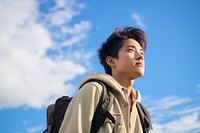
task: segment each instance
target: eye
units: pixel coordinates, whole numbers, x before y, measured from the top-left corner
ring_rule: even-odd
[[[144,55],[144,51],[142,49],[141,54]]]
[[[129,47],[128,52],[135,52],[135,49],[131,48],[130,49]]]
[[[140,52],[143,56],[144,55],[144,51],[145,50],[141,49]]]

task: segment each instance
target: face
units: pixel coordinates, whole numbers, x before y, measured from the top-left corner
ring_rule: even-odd
[[[128,39],[123,45],[120,49],[118,53],[118,59],[114,58],[113,61],[114,63],[112,71],[114,72],[114,71],[120,74],[120,75],[127,76],[132,79],[135,79],[144,75],[144,69],[145,65],[144,58],[144,52],[142,48],[136,40],[132,39]]]

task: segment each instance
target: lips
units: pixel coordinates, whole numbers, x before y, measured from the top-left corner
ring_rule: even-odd
[[[138,62],[134,64],[137,66],[142,67],[144,66],[142,62]]]

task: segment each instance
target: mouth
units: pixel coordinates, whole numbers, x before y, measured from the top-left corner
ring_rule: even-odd
[[[143,67],[145,65],[141,62],[138,62],[134,64],[139,67]]]

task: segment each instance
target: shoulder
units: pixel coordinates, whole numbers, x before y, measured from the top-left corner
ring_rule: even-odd
[[[92,98],[92,97],[96,99],[98,99],[100,97],[103,90],[103,89],[102,85],[96,82],[89,82],[85,83],[81,88],[80,87],[77,94],[80,96],[86,97],[88,98]]]
[[[93,91],[97,91],[101,92],[103,87],[102,86],[100,83],[93,81],[89,82],[88,82],[82,85],[82,86],[79,90],[79,91],[83,90],[87,90],[90,91],[88,90]]]

